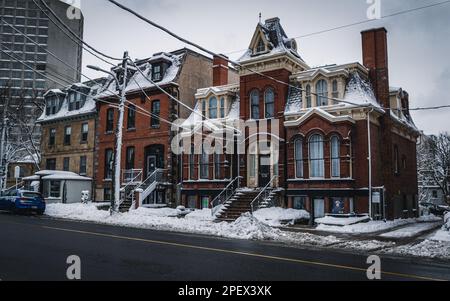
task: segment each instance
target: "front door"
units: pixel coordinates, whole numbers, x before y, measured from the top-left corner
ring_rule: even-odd
[[[153,155],[149,155],[147,158],[147,177],[149,177],[157,168],[157,157]]]
[[[323,218],[325,215],[325,203],[324,199],[315,199],[314,202],[314,214],[316,219],[319,218]]]
[[[270,155],[266,156],[260,156],[259,165],[259,187],[264,187],[268,185],[271,179],[271,170],[270,159]]]

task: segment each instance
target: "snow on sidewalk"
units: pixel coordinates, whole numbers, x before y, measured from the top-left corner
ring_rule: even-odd
[[[372,221],[346,225],[342,221],[340,225],[330,225],[320,224],[316,229],[316,230],[333,233],[350,234],[368,234],[372,233],[388,231],[395,228],[408,225],[413,224],[420,222],[433,222],[442,221],[442,218],[437,217],[433,215],[425,216],[415,219],[400,219],[392,221]]]
[[[306,210],[285,209],[278,207],[274,207],[272,208],[267,208],[261,209],[255,212],[254,211],[254,216],[259,220],[271,226],[277,227],[283,224],[292,223],[299,220],[310,220],[310,215]]]
[[[407,226],[393,231],[382,234],[380,237],[387,238],[398,238],[396,239],[405,238],[409,238],[417,236],[425,232],[436,228],[440,226],[442,222],[436,222],[432,223],[418,223]]]

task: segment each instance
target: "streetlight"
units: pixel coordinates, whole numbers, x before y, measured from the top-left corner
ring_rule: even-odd
[[[126,100],[126,86],[127,80],[128,58],[128,52],[125,52],[123,58],[122,67],[123,73],[123,81],[122,86],[118,79],[117,75],[110,71],[105,70],[99,67],[90,65],[87,66],[88,68],[96,71],[105,73],[111,75],[115,81],[120,95],[119,114],[119,118],[117,126],[116,137],[116,150],[115,155],[114,178],[114,197],[111,203],[111,210],[110,208],[111,215],[119,209],[118,207],[120,203],[120,191],[121,181],[120,177],[121,171],[121,156],[123,135],[124,113],[125,106]]]

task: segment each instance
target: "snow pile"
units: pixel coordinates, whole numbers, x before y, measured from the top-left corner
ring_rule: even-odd
[[[347,241],[336,246],[337,247],[345,249],[355,249],[365,251],[375,251],[395,246],[395,242],[383,242],[375,240],[368,240],[370,241],[365,240],[361,241],[357,240],[352,240],[354,241]]]
[[[388,238],[408,238],[417,236],[423,233],[436,228],[440,226],[441,224],[440,222],[434,223],[419,223],[413,224],[403,228],[386,233],[382,234],[381,237]]]
[[[327,217],[317,219],[314,221],[318,224],[320,224],[332,226],[345,226],[352,225],[369,221],[371,219],[367,216],[357,217],[344,217],[340,218],[329,216],[325,216]]]
[[[400,219],[402,220],[386,221],[388,222],[380,221],[371,221],[367,223],[343,226],[332,226],[320,224],[316,229],[322,231],[337,233],[347,233],[351,234],[360,233],[371,233],[385,231],[397,227],[417,222],[416,219]]]
[[[450,231],[450,212],[446,214],[444,220],[445,224],[444,225],[443,230]]]
[[[191,213],[190,213],[187,215],[186,215],[185,219],[195,219],[203,221],[210,221],[214,220],[214,217],[212,215],[211,209],[205,209],[201,210],[196,210]]]
[[[255,212],[254,211],[254,216],[260,221],[265,223],[271,226],[280,226],[287,223],[294,223],[299,220],[310,220],[310,215],[307,211],[301,210],[290,209],[286,209],[278,207],[274,207],[272,208],[267,208],[261,209]]]
[[[416,244],[410,244],[388,249],[383,251],[383,253],[394,254],[399,254],[409,256],[422,257],[427,258],[431,258],[450,259],[450,244],[445,242],[440,242],[428,240],[424,240],[423,242]]]
[[[142,208],[125,213],[120,213],[110,216],[109,211],[98,210],[97,205],[92,204],[48,204],[46,214],[51,217],[119,226],[129,227],[143,229],[151,229],[178,232],[201,234],[237,239],[268,240],[273,240],[287,243],[304,244],[318,246],[325,246],[335,244],[342,241],[332,236],[325,237],[311,234],[285,232],[279,229],[274,228],[260,221],[249,213],[243,215],[239,219],[232,223],[223,222],[219,223],[213,222],[210,210],[198,210],[189,214],[184,218],[178,217],[179,210],[167,208],[159,209],[152,209]]]

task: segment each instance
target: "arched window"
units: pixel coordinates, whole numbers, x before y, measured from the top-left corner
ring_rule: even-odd
[[[223,96],[220,100],[220,114],[219,118],[225,118],[225,99]]]
[[[202,102],[202,118],[203,120],[206,116],[206,99],[203,99]]]
[[[257,120],[260,119],[259,104],[259,93],[257,90],[253,90],[250,95],[251,109],[251,119]]]
[[[211,97],[209,101],[209,118],[213,119],[217,118],[217,98],[215,97]]]
[[[332,96],[334,99],[340,98],[339,97],[338,82],[337,80],[333,80],[332,85]],[[334,100],[335,105],[337,102],[338,101]]]
[[[317,106],[328,106],[328,85],[326,81],[324,80],[319,80],[316,85],[317,101]]]
[[[275,114],[275,107],[274,92],[272,88],[268,88],[265,92],[264,98],[265,102],[265,118],[268,119],[273,118]]]
[[[312,136],[309,140],[309,154],[310,174],[310,178],[324,178],[324,152],[323,137],[318,134]]]
[[[296,178],[303,178],[303,140],[299,138],[300,139],[296,139],[294,143],[295,149],[295,168]]]
[[[307,108],[311,108],[312,106],[311,88],[311,86],[309,84],[306,87],[306,100]]]
[[[340,140],[337,136],[333,136],[331,139],[331,176],[334,178],[340,178]]]

